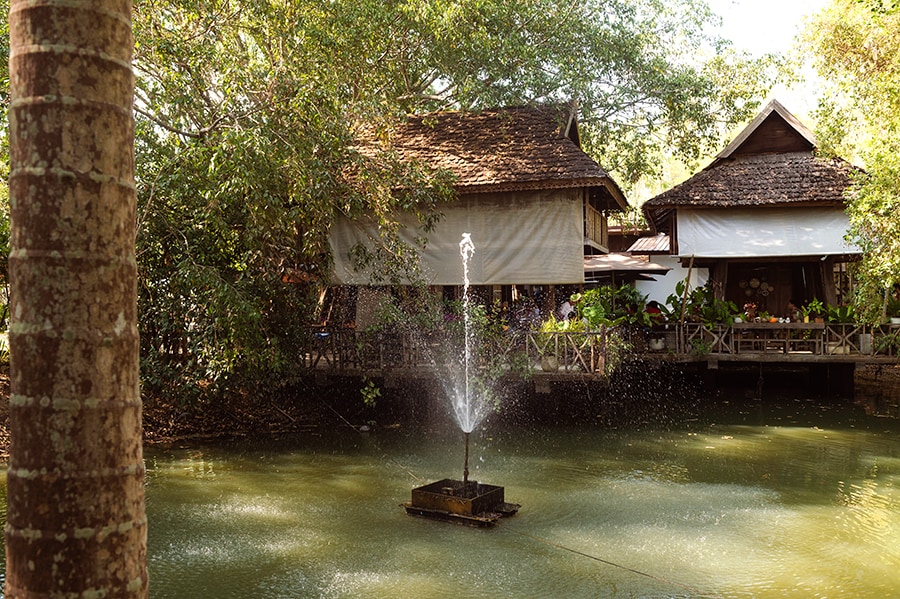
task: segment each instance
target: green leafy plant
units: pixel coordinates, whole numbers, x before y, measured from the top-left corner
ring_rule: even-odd
[[[586,328],[584,321],[577,319],[558,320],[552,315],[542,322],[538,331],[534,337],[537,344],[537,351],[542,356],[556,356],[560,350],[560,333],[574,332],[579,330],[582,331]]]
[[[855,312],[852,306],[837,306],[827,305],[825,312],[827,321],[833,323],[851,323],[855,322]]]
[[[626,360],[628,356],[632,355],[634,347],[621,333],[621,328],[615,327],[610,330],[606,338],[605,353],[605,360],[603,366],[603,374],[610,377]]]
[[[647,296],[642,294],[632,285],[622,285],[617,287],[607,286],[590,289],[584,293],[579,309],[579,315],[586,321],[588,330],[596,330],[601,326],[615,326],[623,323],[651,325],[650,315],[644,309],[646,304]]]
[[[368,380],[360,391],[365,405],[369,407],[375,407],[377,400],[381,395],[381,390],[372,380]]]
[[[720,299],[716,297],[714,288],[709,284],[696,288],[685,294],[685,281],[679,281],[676,285],[675,292],[668,297],[667,303],[670,307],[669,314],[670,319],[680,320],[683,314],[685,321],[694,322],[701,322],[706,325],[729,324],[741,313],[734,301]]]
[[[816,298],[814,298],[800,308],[801,314],[805,317],[813,318],[825,316],[825,307],[822,301],[821,301]]]
[[[893,329],[890,333],[876,337],[874,341],[874,349],[876,354],[900,355],[900,330]]]
[[[885,313],[888,318],[892,318],[900,317],[900,299],[892,296],[887,299],[885,306]]]
[[[691,354],[696,357],[702,357],[707,355],[711,353],[712,349],[712,345],[710,341],[706,339],[696,339],[692,341],[692,349]]]

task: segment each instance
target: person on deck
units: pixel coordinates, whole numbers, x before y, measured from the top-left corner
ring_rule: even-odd
[[[661,309],[661,305],[657,301],[653,300],[646,304],[645,312],[649,314],[650,318],[653,323],[659,323],[664,320],[664,316]]]
[[[582,297],[581,293],[572,294],[569,299],[560,306],[558,313],[560,319],[565,320],[576,316],[576,307]]]
[[[787,316],[791,322],[799,322],[801,319],[801,313],[799,309],[796,305],[793,299],[788,301],[787,308]]]

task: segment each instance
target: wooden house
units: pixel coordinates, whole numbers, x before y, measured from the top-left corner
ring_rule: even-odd
[[[679,260],[682,268],[707,274],[719,297],[734,301],[739,307],[749,302],[774,315],[786,315],[789,300],[798,306],[814,298],[836,305],[846,301],[849,288],[847,265],[860,251],[845,240],[848,224],[844,197],[856,169],[844,160],[818,157],[813,134],[777,101],[772,101],[707,167],[684,182],[647,201],[641,208],[654,231],[669,236],[671,254]],[[675,273],[667,282],[673,287],[679,275]]]
[[[434,231],[424,234],[429,241],[419,255],[424,277],[434,286],[458,286],[464,284],[459,246],[463,233],[469,233],[476,249],[468,267],[470,284],[489,289],[495,299],[509,300],[510,289],[584,283],[585,271],[584,254],[594,252],[608,253],[607,213],[626,209],[627,202],[617,183],[580,148],[578,125],[573,107],[546,106],[542,107],[518,107],[476,112],[445,112],[411,116],[391,133],[390,147],[406,159],[421,161],[434,168],[449,171],[455,178],[456,199],[438,207],[443,216]],[[373,224],[363,219],[338,218],[329,235],[334,259],[334,283],[363,286],[372,284],[371,273],[357,270],[350,256],[352,247],[378,236]],[[422,234],[411,217],[402,235],[411,243]]]

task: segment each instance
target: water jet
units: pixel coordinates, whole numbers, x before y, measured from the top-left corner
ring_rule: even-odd
[[[463,389],[458,393],[451,394],[455,416],[465,436],[465,457],[462,480],[444,479],[412,489],[411,501],[403,504],[408,514],[439,520],[484,527],[493,526],[501,517],[515,515],[521,505],[505,502],[504,487],[469,481],[469,445],[470,435],[484,415],[484,403],[473,396],[470,381],[470,371],[473,339],[469,314],[469,289],[468,262],[475,249],[469,233],[463,233],[460,247],[463,269],[464,288],[463,297],[464,338],[465,342]]]

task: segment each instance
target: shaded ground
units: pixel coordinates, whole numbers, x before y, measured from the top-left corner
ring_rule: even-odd
[[[163,398],[144,398],[143,413],[144,443],[163,443],[192,438],[212,438],[272,434],[304,431],[315,427],[321,416],[317,410],[279,394],[268,400],[252,400],[240,394],[212,401],[200,402],[189,406],[167,401]],[[10,440],[8,407],[10,390],[8,364],[0,367],[0,461],[7,461]]]

